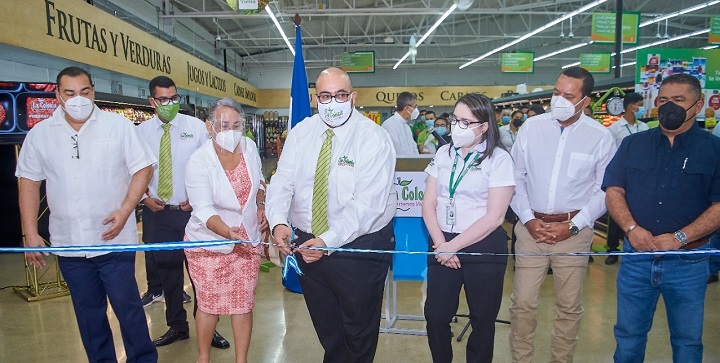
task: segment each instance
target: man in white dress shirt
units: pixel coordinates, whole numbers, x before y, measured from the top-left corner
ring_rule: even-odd
[[[639,120],[644,117],[645,109],[643,105],[644,97],[638,93],[632,92],[626,94],[623,100],[624,109],[624,113],[622,117],[608,128],[615,138],[617,147],[619,147],[623,139],[633,134],[649,129],[646,123]],[[607,240],[608,252],[619,251],[620,240],[624,237],[624,233],[615,221],[610,216],[608,219],[608,227]],[[606,258],[605,264],[612,265],[618,261],[618,255],[611,255]]]
[[[285,253],[293,253],[284,243],[291,235],[290,220],[298,237],[292,244],[302,248],[293,250],[304,275],[300,276],[300,282],[311,318],[320,342],[325,350],[324,362],[372,362],[377,348],[384,283],[391,259],[389,254],[342,252],[325,253],[321,250],[309,250],[305,247],[334,247],[388,250],[394,249],[394,234],[391,222],[396,208],[397,197],[392,188],[396,154],[387,132],[353,108],[357,95],[353,90],[349,76],[339,68],[332,67],[322,71],[317,78],[315,99],[319,113],[302,121],[290,131],[267,193],[267,216],[274,239]]]
[[[419,111],[417,107],[417,98],[413,93],[407,92],[401,92],[398,96],[394,114],[383,122],[382,126],[389,134],[396,152],[397,156],[418,155],[419,151],[416,142],[414,141],[411,129],[408,123],[409,120],[415,120],[419,115]]]
[[[522,254],[541,254],[589,252],[592,242],[594,221],[606,212],[605,193],[600,189],[605,169],[616,149],[614,138],[608,130],[581,111],[590,103],[589,95],[595,85],[592,75],[580,67],[572,67],[563,71],[556,81],[551,103],[552,111],[528,119],[520,129],[511,153],[515,162],[516,193],[511,204],[521,223],[516,224],[517,245],[516,268],[510,309],[511,317],[510,342],[513,362],[533,362],[536,319],[540,289],[549,266],[554,270],[555,290],[555,316],[551,342],[551,362],[572,362],[578,338],[577,334],[583,311],[581,302],[583,281],[588,263],[588,256],[522,256]]]
[[[138,126],[138,131],[159,161],[153,168],[153,176],[146,194],[142,200],[143,208],[142,220],[143,242],[152,243],[182,241],[191,212],[185,188],[185,171],[187,162],[194,151],[207,142],[208,136],[204,122],[194,117],[179,113],[181,97],[173,80],[165,76],[157,76],[149,82],[149,103],[155,110],[155,115]],[[170,250],[166,251],[150,251],[145,254],[148,289],[142,297],[143,303],[146,306],[164,297],[168,331],[154,341],[156,346],[164,346],[189,337],[189,329],[186,312],[183,307],[184,297],[184,264],[185,258],[183,250]],[[212,345],[221,348],[229,348],[229,343],[215,332]]]
[[[51,117],[34,126],[26,136],[19,156],[16,175],[19,179],[19,203],[26,247],[46,247],[38,232],[37,224],[41,182],[45,181],[48,206],[50,210],[50,242],[53,247],[116,244],[138,244],[138,237],[134,210],[152,176],[152,166],[156,160],[137,132],[133,123],[121,115],[100,110],[94,103],[94,88],[90,74],[79,67],[67,67],[58,74],[56,97],[61,106],[56,109]],[[119,322],[125,349],[125,357],[128,362],[157,362],[157,352],[151,341],[135,277],[135,252],[104,252],[58,252],[58,264],[70,292],[81,337],[89,362],[117,362],[117,357],[108,318],[107,302],[109,301]],[[27,261],[41,269],[46,263],[40,252],[26,253]]]

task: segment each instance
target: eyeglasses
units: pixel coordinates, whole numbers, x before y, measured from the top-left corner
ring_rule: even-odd
[[[449,117],[449,122],[450,120],[451,125],[456,125],[460,128],[463,129],[467,129],[470,125],[475,124],[480,124],[484,122],[476,121],[472,121],[464,119],[459,119],[453,114],[452,113]]]
[[[343,103],[348,101],[350,98],[351,93],[343,92],[339,92],[334,95],[332,95],[328,93],[322,93],[317,95],[318,102],[325,104],[329,103],[333,98],[339,103]]]
[[[244,131],[244,121],[236,121],[218,120],[214,118],[210,118],[210,122],[216,129],[218,126],[221,131],[231,130],[236,131]]]
[[[73,143],[73,148],[75,153],[76,154],[70,157],[73,158],[79,159],[78,137],[78,136],[77,134],[73,136],[71,136],[71,139]]]
[[[172,104],[178,104],[180,100],[181,96],[177,94],[169,98],[163,97],[158,98],[156,97],[151,97],[154,99],[161,105],[166,106]]]

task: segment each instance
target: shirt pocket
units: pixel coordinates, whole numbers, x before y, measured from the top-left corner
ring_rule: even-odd
[[[625,189],[628,194],[634,194],[644,196],[652,196],[655,194],[656,184],[659,179],[659,175],[657,175],[657,170],[648,159],[636,158],[632,158],[627,161],[627,179],[625,183]]]
[[[329,195],[337,199],[341,205],[352,200],[354,195],[355,179],[355,168],[348,166],[337,166],[336,164],[335,169],[329,177],[329,189],[328,191]]]
[[[685,161],[679,173],[674,176],[671,181],[671,190],[673,194],[682,195],[684,200],[689,201],[705,201],[709,194],[709,189],[714,173],[714,167],[704,164],[696,160],[695,162],[689,162]]]
[[[588,178],[592,170],[594,165],[593,160],[593,156],[589,154],[574,152],[570,154],[568,166],[567,174],[569,178],[578,180]]]

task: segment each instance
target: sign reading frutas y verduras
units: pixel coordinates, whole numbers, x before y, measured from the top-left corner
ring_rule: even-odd
[[[720,44],[720,16],[715,16],[711,18],[710,27],[710,34],[709,32],[708,42],[711,44]]]
[[[49,0],[2,0],[3,9],[0,13],[0,24],[4,24],[0,36],[0,43],[16,46],[148,80],[160,75],[165,75],[173,79],[178,87],[215,97],[232,96],[244,105],[257,106],[257,89],[246,82],[225,72],[218,68],[191,55],[161,39],[155,37],[83,1]]]
[[[397,205],[395,215],[397,217],[422,217],[422,201],[424,197],[425,186],[427,177],[427,173],[423,172],[403,172],[397,171],[395,175],[394,187],[397,193],[398,197]]]
[[[504,73],[534,73],[534,52],[516,52],[514,53],[502,53],[501,58],[501,71]]]
[[[616,13],[593,13],[592,17],[591,40],[598,43],[615,43]],[[624,44],[637,44],[639,40],[639,25],[640,13],[627,12],[622,14],[622,40]]]
[[[591,73],[610,73],[611,69],[611,53],[585,53],[580,55],[580,66],[586,70]]]
[[[359,51],[357,52],[344,52],[341,57],[341,69],[349,73],[375,73],[375,55],[374,51]]]

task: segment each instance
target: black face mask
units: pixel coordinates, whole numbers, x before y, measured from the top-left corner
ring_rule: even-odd
[[[525,122],[521,119],[513,119],[513,126],[516,126],[514,127],[519,128]]]
[[[659,123],[666,129],[671,131],[676,130],[681,127],[683,123],[687,120],[686,115],[687,111],[695,105],[685,109],[673,102],[669,101],[659,107],[658,112]]]

